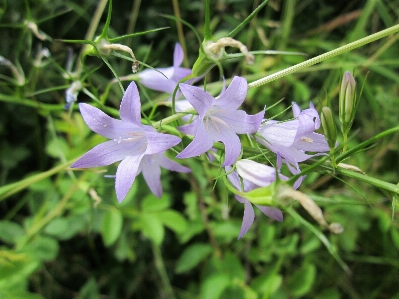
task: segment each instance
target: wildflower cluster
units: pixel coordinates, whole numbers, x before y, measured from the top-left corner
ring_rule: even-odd
[[[314,132],[320,127],[320,116],[311,102],[309,109],[301,110],[295,102],[292,106],[294,119],[287,121],[280,121],[265,119],[265,110],[251,116],[239,108],[245,100],[248,88],[247,79],[235,76],[228,87],[216,98],[201,88],[191,84],[199,79],[191,78],[190,84],[179,82],[185,78],[190,78],[191,70],[180,66],[184,58],[181,46],[177,43],[175,47],[173,66],[168,68],[148,69],[138,73],[139,83],[151,89],[172,94],[178,85],[179,94],[176,104],[179,112],[189,107],[193,113],[189,118],[185,117],[186,124],[176,127],[182,135],[191,136],[192,140],[175,158],[184,159],[196,157],[211,151],[225,171],[228,181],[236,190],[236,199],[244,205],[244,216],[239,239],[248,231],[254,220],[254,212],[251,201],[266,215],[278,221],[283,221],[283,215],[279,207],[283,207],[277,196],[271,200],[254,201],[250,196],[246,197],[245,193],[258,188],[274,188],[279,181],[287,181],[288,177],[280,173],[284,162],[293,175],[301,174],[299,163],[318,155],[323,155],[330,150],[325,136]],[[87,104],[79,105],[84,120],[92,130],[110,140],[95,147],[84,155],[71,166],[75,168],[86,168],[104,166],[121,160],[114,177],[117,197],[120,202],[124,199],[139,173],[143,173],[144,178],[152,193],[158,197],[162,196],[161,175],[161,167],[178,172],[190,172],[189,168],[181,165],[167,157],[166,151],[181,143],[183,137],[159,132],[149,124],[142,124],[140,96],[136,84],[132,81],[124,94],[120,107],[120,120],[111,118],[98,109]],[[250,134],[262,153],[275,152],[277,162],[275,166],[265,165],[252,160],[240,159],[244,153],[239,135]],[[304,177],[300,175],[293,186],[294,190],[298,188]],[[221,142],[224,146],[218,146],[221,151],[217,152],[214,147],[216,142]]]

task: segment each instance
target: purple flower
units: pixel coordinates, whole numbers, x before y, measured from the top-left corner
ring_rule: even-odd
[[[287,162],[292,165],[297,166],[298,162],[302,162],[321,153],[326,152],[330,150],[327,142],[323,134],[314,133],[320,126],[320,120],[318,112],[314,108],[312,104],[310,104],[310,108],[302,111],[296,103],[293,103],[294,120],[283,122],[269,120],[262,124],[258,132],[262,136],[257,136],[256,140],[275,153],[280,155]],[[306,154],[306,152],[313,152],[318,154]]]
[[[240,140],[237,134],[249,134],[257,131],[261,123],[264,114],[264,110],[255,115],[248,115],[245,111],[236,109],[244,102],[247,92],[247,83],[245,79],[240,77],[234,77],[228,88],[216,99],[198,87],[191,86],[186,84],[180,84],[180,89],[183,94],[198,113],[198,117],[190,124],[178,128],[185,134],[195,135],[194,139],[176,158],[187,158],[197,156],[207,151],[212,148],[214,142],[219,141],[223,143],[225,147],[225,158],[223,166],[231,165],[235,163],[239,156],[241,151],[241,145]]]
[[[184,53],[182,48],[179,43],[176,43],[174,52],[173,65],[172,67],[164,68],[158,68],[158,72],[152,69],[147,69],[139,73],[140,82],[146,87],[157,91],[166,92],[172,94],[176,86],[180,81],[182,79],[186,77],[192,73],[191,69],[185,68],[180,67],[183,61],[184,57]]]
[[[274,168],[269,166],[258,163],[250,160],[243,159],[236,162],[237,170],[227,175],[228,179],[236,189],[246,192],[250,191],[259,187],[266,187],[276,180],[276,172]],[[255,213],[251,203],[245,198],[236,195],[235,197],[237,201],[244,204],[244,215],[238,239],[242,238],[252,225],[255,218]],[[266,206],[254,205],[264,214],[269,217],[281,222],[283,219],[283,214],[279,209]],[[228,166],[226,168],[226,172],[230,171],[232,167]],[[279,175],[280,179],[287,179],[285,176]],[[242,179],[242,186],[241,184],[240,175]]]
[[[161,171],[160,167],[170,170],[178,172],[182,172],[186,173],[191,171],[190,169],[179,164],[165,157],[164,153],[156,153],[158,154],[146,155],[141,160],[139,168],[138,173],[142,172],[144,178],[146,182],[153,194],[160,198],[162,195],[162,186],[160,177]]]
[[[162,153],[166,150],[180,143],[181,139],[175,136],[156,132],[152,127],[141,124],[141,106],[138,90],[134,82],[132,82],[127,89],[122,99],[120,107],[120,114],[121,120],[111,118],[100,110],[90,105],[82,103],[78,104],[84,120],[91,130],[111,140],[107,141],[96,146],[71,165],[72,168],[87,168],[105,166],[118,161],[122,161],[117,168],[115,185],[117,198],[120,203],[127,194],[140,170],[139,169],[142,159],[147,155],[152,155]],[[157,167],[146,170],[142,167],[143,171],[148,178],[157,176]],[[151,190],[159,190],[154,179],[145,179],[149,185]],[[157,158],[161,166],[166,165],[168,169],[174,168],[163,159]],[[154,193],[158,196],[160,193]]]

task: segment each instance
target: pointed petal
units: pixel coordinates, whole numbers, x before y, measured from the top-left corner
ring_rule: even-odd
[[[140,83],[149,88],[157,91],[166,92],[172,94],[177,84],[177,82],[170,80],[173,76],[174,72],[173,66],[168,68],[162,68],[156,69],[160,72],[154,71],[156,70],[148,69],[143,71],[138,74],[140,79]]]
[[[90,129],[96,133],[110,139],[116,139],[122,136],[127,132],[143,130],[140,127],[126,123],[120,120],[115,119],[110,117],[103,112],[97,108],[85,103],[81,103],[79,106],[82,116],[84,120]]]
[[[286,148],[288,147],[276,146],[272,146],[274,147],[269,147],[269,149],[276,153],[278,153],[285,159],[291,162],[291,163],[302,162],[311,158],[313,156],[311,155],[305,154],[304,152],[296,149],[297,148],[292,147]]]
[[[191,169],[188,168],[179,164],[176,162],[168,158],[163,154],[158,154],[158,162],[160,166],[166,169],[173,171],[185,173],[191,172]]]
[[[280,222],[283,221],[283,216],[282,211],[276,208],[269,207],[265,206],[256,205],[256,207],[260,210],[267,216]]]
[[[178,158],[188,158],[196,156],[198,156],[212,148],[213,144],[213,140],[205,129],[205,127],[203,123],[199,123],[198,130],[193,141],[180,153],[175,157]]]
[[[293,114],[294,118],[297,118],[300,114],[301,110],[299,106],[298,106],[296,102],[292,102],[292,106]]]
[[[294,147],[299,150],[314,152],[327,152],[330,150],[328,144],[324,135],[316,133],[312,133],[310,134],[305,136],[301,138],[296,142],[294,143]]]
[[[236,162],[240,155],[242,147],[241,148],[241,143],[239,138],[233,131],[229,130],[225,130],[224,134],[220,136],[220,138],[215,141],[220,141],[224,144],[225,148],[225,157],[224,162],[222,166],[232,165]]]
[[[141,126],[141,106],[139,94],[137,87],[134,81],[130,83],[123,96],[120,107],[120,116],[123,121],[135,124],[136,125]]]
[[[147,148],[145,153],[148,155],[157,153],[162,152],[180,143],[182,139],[178,137],[173,135],[159,133],[157,132],[146,132],[147,139],[148,141]]]
[[[269,121],[261,125],[261,126],[258,132],[262,135],[263,139],[257,136],[257,141],[262,144],[268,147],[268,144],[289,147],[295,142],[295,137],[297,132],[298,126],[298,120],[291,120],[293,121],[281,122],[273,122]]]
[[[180,89],[183,94],[185,97],[190,103],[198,113],[200,116],[204,116],[210,107],[214,104],[215,100],[211,95],[207,93],[202,89],[198,87],[189,85],[187,84],[179,84]]]
[[[103,166],[109,165],[115,162],[122,160],[127,156],[134,156],[139,155],[143,153],[142,147],[138,144],[134,148],[131,143],[125,142],[119,143],[111,140],[100,144],[95,147],[89,151],[74,163],[70,166],[73,168],[87,168]]]
[[[236,165],[238,174],[244,179],[249,181],[256,185],[261,187],[265,187],[269,185],[276,180],[275,168],[258,163],[251,160],[243,159],[238,161],[237,161]]]
[[[143,155],[136,156],[129,156],[124,159],[119,165],[117,169],[116,175],[115,186],[118,202],[122,202],[125,197],[133,184],[135,179],[138,174],[138,170],[140,163],[141,158],[142,159]]]
[[[184,53],[182,48],[180,44],[178,43],[175,44],[175,45],[173,57],[173,62],[174,68],[175,68],[179,67],[182,63],[184,59]]]
[[[255,218],[255,215],[254,210],[251,203],[247,200],[245,198],[244,203],[244,214],[241,228],[238,239],[242,238],[248,230],[249,230],[253,223]]]
[[[223,107],[223,109],[232,110],[236,110],[244,102],[248,89],[248,85],[246,79],[241,77],[235,76],[226,91],[222,93],[220,97],[215,101],[215,106]]]
[[[159,199],[162,195],[162,186],[160,176],[161,178],[161,169],[158,163],[157,158],[153,159],[151,157],[156,155],[145,155],[141,161],[141,167],[143,176],[146,182],[152,193],[158,197]]]
[[[264,111],[261,112],[255,115],[248,115],[245,111],[241,110],[218,110],[212,114],[212,119],[216,120],[220,119],[237,134],[249,134],[254,133],[258,130],[263,119]]]
[[[176,69],[175,67],[174,73],[171,79],[173,79],[173,81],[177,83],[184,78],[188,76],[192,73],[191,69],[179,67],[177,67]],[[186,84],[192,84],[193,81],[191,80],[192,81],[187,81]]]
[[[198,129],[198,125],[200,122],[198,118],[197,118],[190,124],[185,125],[177,127],[178,130],[183,133],[187,135],[194,135],[197,133]]]

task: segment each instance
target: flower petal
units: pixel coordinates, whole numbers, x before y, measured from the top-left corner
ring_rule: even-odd
[[[246,79],[242,77],[235,76],[226,91],[221,94],[219,98],[215,102],[215,106],[218,106],[226,110],[236,110],[244,102],[248,89],[248,85]]]
[[[283,221],[283,215],[281,210],[279,209],[266,206],[255,205],[260,210],[267,216],[280,222]]]
[[[262,135],[263,139],[259,137],[255,138],[258,142],[268,147],[268,144],[289,147],[295,142],[295,137],[297,132],[298,124],[298,120],[291,120],[293,121],[282,122],[268,121],[260,126],[258,132]]]
[[[182,63],[184,59],[184,53],[182,48],[180,44],[176,42],[173,57],[173,64],[174,68],[175,68],[179,67]]]
[[[248,230],[249,230],[253,223],[255,218],[255,215],[254,210],[251,203],[246,199],[244,201],[244,214],[242,224],[239,235],[238,239],[242,238]]]
[[[113,140],[110,140],[105,142],[98,145],[86,153],[79,159],[70,166],[73,168],[87,168],[103,166],[109,165],[115,162],[122,160],[127,156],[133,156],[140,155],[145,151],[139,149],[144,148],[138,143],[133,147],[131,143],[125,142],[119,143]]]
[[[238,174],[245,180],[247,180],[258,186],[262,187],[266,187],[276,180],[275,168],[258,163],[251,160],[243,159],[238,161],[237,161],[236,165]]]
[[[122,202],[125,197],[133,184],[136,177],[138,173],[138,169],[143,155],[144,154],[136,156],[129,156],[124,159],[119,165],[117,169],[116,175],[115,186],[118,202]]]
[[[183,133],[187,135],[192,135],[194,136],[198,130],[198,125],[200,122],[198,118],[196,118],[192,123],[177,127],[178,130]]]
[[[141,106],[139,93],[136,85],[134,81],[130,83],[123,96],[120,107],[120,116],[123,121],[127,122],[132,123],[138,126],[141,126]]]
[[[198,156],[212,148],[213,144],[213,140],[210,136],[208,132],[207,132],[203,123],[199,123],[198,128],[198,130],[193,141],[180,153],[175,157],[178,158],[188,158],[196,156]]]
[[[211,95],[207,93],[202,89],[198,87],[189,85],[187,84],[179,84],[180,89],[183,94],[185,97],[190,103],[198,113],[200,116],[204,116],[210,107],[214,104],[215,100]]]
[[[157,132],[146,132],[146,134],[148,142],[146,152],[145,152],[147,155],[159,153],[164,151],[180,143],[182,139],[178,137],[173,135],[159,133]]]
[[[327,152],[330,150],[328,144],[324,135],[316,133],[311,133],[311,134],[304,136],[294,143],[294,147],[299,150],[314,152]]]
[[[158,154],[158,162],[160,166],[166,169],[173,171],[185,173],[191,172],[191,169],[188,168],[179,164],[176,162],[168,158],[163,154]]]
[[[213,139],[216,141],[220,141],[224,144],[225,148],[225,156],[224,163],[221,165],[224,166],[232,165],[236,162],[240,155],[241,151],[241,143],[239,137],[231,130],[224,130],[223,134],[220,134],[220,137],[217,139]]]
[[[157,160],[157,157],[152,157],[156,155],[145,155],[142,159],[140,163],[140,168],[142,169],[142,173],[145,180],[152,193],[158,197],[159,198],[161,198],[162,194],[162,186],[160,177],[161,175],[161,170]]]
[[[90,129],[96,133],[110,139],[116,139],[120,137],[125,133],[135,131],[135,130],[140,131],[140,127],[123,122],[123,121],[112,118],[107,115],[99,109],[88,104],[80,103],[79,106],[82,116],[84,120]]]
[[[170,80],[174,74],[174,67],[169,67],[167,68],[158,68],[158,72],[152,69],[147,69],[139,73],[140,83],[149,88],[157,91],[166,92],[172,94],[177,84],[177,82]]]

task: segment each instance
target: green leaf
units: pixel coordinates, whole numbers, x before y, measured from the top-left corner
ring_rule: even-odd
[[[5,242],[7,243],[14,244],[18,241],[18,239],[24,236],[24,230],[22,226],[14,222],[9,221],[5,220],[1,220],[3,221],[0,221],[0,239]]]
[[[109,247],[110,246],[115,243],[115,242],[118,238],[122,230],[123,222],[123,216],[119,209],[113,208],[114,209],[107,210],[103,218],[101,230],[105,246]]]
[[[227,288],[230,283],[230,278],[226,275],[223,273],[219,273],[221,274],[216,274],[212,275],[206,279],[203,283],[201,287],[201,293],[200,298],[212,299],[216,299],[220,297],[224,290]]]
[[[179,213],[173,210],[169,210],[165,211],[162,211],[158,213],[157,214],[158,219],[167,227],[172,230],[177,234],[181,234],[182,233],[186,230],[187,226],[187,222],[185,218]]]
[[[192,269],[196,266],[209,255],[212,251],[212,247],[208,244],[201,243],[197,243],[190,246],[184,251],[177,262],[175,272],[179,274],[182,273],[186,272]],[[209,297],[205,297],[203,298],[207,298]]]
[[[0,290],[9,290],[21,288],[21,286],[26,284],[27,279],[34,271],[38,269],[40,265],[40,261],[34,260],[28,258],[28,259],[7,263],[0,263]]]
[[[97,284],[94,278],[90,278],[84,285],[80,290],[79,295],[77,299],[99,299],[100,297]]]
[[[161,221],[156,217],[156,214],[142,214],[140,217],[143,233],[157,245],[161,245],[162,242],[164,237],[164,228]]]
[[[59,244],[54,238],[42,236],[38,236],[33,239],[33,241],[22,248],[21,252],[22,252],[27,254],[36,260],[43,261],[49,261],[54,259],[57,257],[59,249]]]
[[[253,279],[251,286],[254,289],[259,293],[265,295],[261,298],[268,298],[281,286],[283,279],[282,275],[277,274],[273,272],[261,275]]]
[[[312,264],[306,264],[292,276],[288,283],[288,288],[293,295],[296,296],[300,297],[308,293],[312,286],[315,281],[316,271],[316,267]]]
[[[168,195],[166,194],[160,199],[155,196],[156,195],[150,194],[143,200],[141,207],[143,211],[148,212],[161,211],[167,209],[170,205],[170,199]]]

